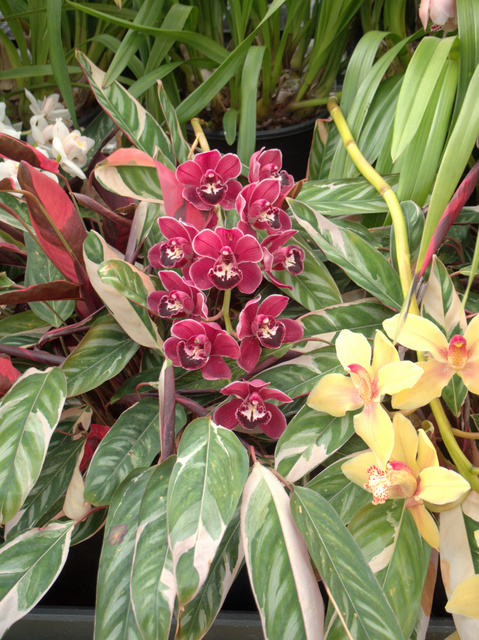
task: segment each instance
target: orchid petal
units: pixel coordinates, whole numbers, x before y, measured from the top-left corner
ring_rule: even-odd
[[[164,348],[165,356],[172,361],[174,366],[180,366],[179,358],[177,352],[177,346],[179,342],[178,338],[170,337],[164,343]]]
[[[293,400],[289,396],[279,390],[271,388],[266,388],[261,390],[261,395],[264,400],[270,400],[272,399],[277,400],[282,403],[285,402],[290,402]],[[256,381],[251,381],[254,382]]]
[[[304,334],[303,328],[300,323],[296,320],[286,318],[282,318],[280,321],[285,327],[286,331],[283,337],[283,343],[294,342],[301,339]]]
[[[269,315],[275,317],[279,315],[286,307],[290,299],[288,296],[284,296],[279,294],[274,294],[267,297],[260,305],[257,313],[260,314]]]
[[[260,199],[264,199],[271,203],[276,201],[280,194],[280,189],[281,189],[279,180],[275,179],[265,179],[256,185],[252,199],[256,200]]]
[[[221,247],[228,246],[236,253],[236,248],[238,241],[242,238],[244,234],[240,230],[236,228],[229,229],[221,227],[217,227],[215,232],[220,239]]]
[[[225,243],[223,243],[217,234],[213,231],[209,229],[205,229],[196,236],[193,241],[193,246],[194,250],[198,255],[211,258],[215,260],[217,259]]]
[[[226,379],[231,377],[231,370],[221,357],[212,355],[206,363],[201,369],[201,372],[204,378],[208,380]]]
[[[186,185],[183,190],[182,193],[183,198],[193,205],[197,209],[204,211],[209,211],[212,207],[211,203],[206,203],[199,195],[197,191],[197,187],[192,185]]]
[[[430,467],[438,467],[439,465],[437,454],[433,444],[427,434],[423,429],[419,429],[417,433],[418,437],[417,458],[417,462],[418,472]]]
[[[238,360],[238,365],[246,371],[249,372],[253,370],[257,363],[261,354],[261,346],[258,339],[253,336],[248,336],[243,338],[240,345],[240,354]]]
[[[376,455],[380,463],[384,468],[390,458],[394,443],[394,433],[391,420],[388,414],[385,410],[379,403],[372,402],[366,404],[362,412],[354,416],[354,428],[356,432]]]
[[[384,334],[380,331],[376,331],[374,341],[372,363],[372,370],[374,375],[382,369],[385,366],[389,364],[399,362],[400,359],[396,349]]]
[[[196,230],[190,225],[186,223],[182,223],[170,216],[165,216],[158,218],[158,224],[161,232],[168,240],[177,237],[181,237],[190,240],[196,235]]]
[[[193,263],[190,268],[190,277],[193,281],[196,287],[202,290],[209,290],[213,285],[208,276],[209,271],[214,267],[215,263],[213,259],[205,257],[206,258],[201,258]]]
[[[455,371],[462,379],[465,385],[469,391],[475,394],[479,394],[479,360],[472,361],[468,361],[463,369]]]
[[[251,325],[255,318],[257,314],[258,307],[258,303],[261,299],[259,295],[258,297],[252,300],[248,301],[239,316],[239,320],[236,329],[237,335],[240,340],[242,340],[247,336],[253,336]]]
[[[394,394],[406,389],[413,387],[423,374],[421,367],[414,363],[409,361],[399,361],[383,366],[378,373],[378,392],[380,395],[387,394]]]
[[[177,180],[183,184],[190,185],[199,186],[203,175],[203,172],[201,168],[198,163],[193,160],[190,160],[178,166],[176,173]]]
[[[221,159],[221,153],[216,149],[211,150],[197,154],[194,158],[194,162],[198,164],[203,174],[208,171],[212,170],[216,171],[216,168]]]
[[[317,384],[308,397],[306,404],[313,409],[327,413],[336,417],[342,417],[349,411],[359,409],[364,403],[359,394],[357,389],[350,378],[340,374],[331,373],[324,376]]]
[[[468,361],[474,360],[479,358],[479,315],[476,315],[471,321],[467,327],[464,333],[464,337],[466,341],[467,345],[468,353]]]
[[[447,364],[434,360],[430,360],[425,362],[421,362],[416,365],[422,368],[423,374],[412,388],[403,390],[397,393],[392,396],[392,404],[393,408],[403,410],[409,410],[416,409],[427,404],[432,400],[440,396],[444,387],[449,381],[454,374],[454,370]]]
[[[400,413],[396,413],[393,418],[393,427],[395,435],[394,440],[394,446],[391,455],[391,459],[401,461],[408,465],[413,472],[415,476],[419,473],[419,468],[416,459],[419,441],[417,431],[409,420]]]
[[[227,402],[223,405],[218,408],[214,413],[213,418],[215,424],[222,426],[229,429],[233,429],[235,427],[239,424],[235,414],[236,412],[242,404],[242,400],[234,398]]]
[[[158,274],[163,285],[166,289],[170,291],[177,290],[182,291],[189,294],[191,293],[190,287],[185,283],[184,279],[175,272],[171,271],[164,270],[158,272]]]
[[[409,510],[414,519],[419,532],[424,539],[429,545],[437,550],[439,549],[439,531],[436,523],[433,517],[422,504],[409,506]]]
[[[268,403],[267,407],[271,414],[271,419],[265,424],[260,425],[260,428],[265,434],[274,439],[278,439],[282,434],[286,427],[286,420],[284,416],[280,410],[274,405]]]
[[[444,334],[434,323],[427,319],[413,314],[408,314],[403,325],[400,325],[401,319],[399,314],[384,321],[383,326],[386,332],[391,339],[410,349],[417,351],[430,352],[434,359],[447,363],[448,342]]]
[[[221,157],[216,166],[215,171],[226,181],[236,178],[241,172],[241,162],[238,156],[232,153],[228,153]]]
[[[191,319],[187,319],[176,323],[172,326],[171,333],[172,335],[180,340],[185,340],[205,333],[203,326],[200,322]]]
[[[470,490],[470,485],[459,473],[442,467],[429,467],[422,470],[419,474],[419,489],[416,493],[416,497],[435,505],[444,505],[455,501]]]
[[[260,286],[262,279],[262,272],[259,266],[256,264],[245,262],[240,265],[240,269],[243,275],[243,279],[237,284],[238,289],[243,293],[250,294],[254,292]]]
[[[238,358],[240,351],[239,346],[233,338],[224,331],[222,330],[217,333],[214,339],[213,344],[213,354],[225,357],[235,358],[234,359]]]
[[[237,181],[231,180],[226,183],[225,187],[226,187],[223,197],[220,203],[223,209],[231,210],[235,208],[236,200],[238,196],[242,189],[242,185]]]
[[[352,364],[357,364],[363,367],[370,373],[371,371],[371,347],[368,341],[363,334],[353,332],[346,329],[340,332],[335,345],[338,359],[345,369]]]
[[[453,614],[457,614],[473,618],[479,618],[479,574],[475,574],[467,578],[458,584],[454,590],[445,607],[446,611]]]
[[[376,454],[372,451],[366,451],[366,452],[355,455],[345,462],[341,467],[343,474],[351,481],[364,488],[369,479],[367,470],[372,466],[376,466],[378,462]]]
[[[238,263],[240,264],[244,262],[258,262],[262,259],[263,253],[259,244],[255,237],[251,235],[245,235],[239,239],[235,249],[235,253]]]

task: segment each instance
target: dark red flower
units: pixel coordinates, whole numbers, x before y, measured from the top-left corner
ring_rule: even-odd
[[[208,289],[213,286],[222,290],[231,289],[236,286],[243,293],[253,293],[260,284],[262,279],[262,273],[259,264],[264,254],[256,238],[250,235],[245,235],[238,229],[226,229],[218,226],[215,231],[209,230],[204,230],[197,235],[192,243],[195,253],[201,257],[191,265],[190,276],[196,286],[201,289]]]
[[[174,271],[160,271],[159,276],[166,291],[155,291],[149,294],[147,300],[148,307],[156,314],[164,318],[180,317],[207,318],[208,314],[205,295],[197,288],[182,278]]]
[[[241,189],[241,184],[234,179],[241,173],[241,162],[235,154],[229,153],[222,157],[218,149],[198,154],[191,160],[179,165],[176,172],[177,179],[184,184],[183,197],[199,209],[204,210],[212,209],[215,205],[220,205],[225,209],[233,209],[237,195]]]
[[[251,228],[266,230],[268,234],[274,234],[291,229],[291,220],[287,213],[277,206],[273,204],[278,198],[280,194],[280,182],[276,179],[267,179],[257,183],[247,185],[240,193],[236,201],[236,208],[241,218],[238,228],[247,233],[251,233]]]
[[[256,365],[260,356],[262,347],[274,349],[279,347],[284,343],[296,341],[303,337],[303,329],[299,322],[290,318],[275,319],[285,308],[290,300],[287,296],[277,295],[271,295],[258,306],[260,297],[246,303],[245,307],[240,314],[237,329],[237,337],[241,340],[238,364],[248,372],[252,371]]]
[[[258,379],[248,382],[242,381],[230,383],[220,391],[225,395],[232,395],[236,397],[218,408],[214,413],[213,419],[217,424],[229,429],[239,426],[249,430],[259,428],[267,435],[275,439],[279,438],[286,426],[286,421],[284,416],[277,406],[266,401],[271,400],[277,400],[281,402],[292,402],[291,398],[279,390],[266,388],[270,384]]]
[[[258,182],[271,177],[279,179],[281,189],[281,194],[284,195],[291,189],[294,184],[294,178],[284,170],[281,169],[282,165],[282,152],[278,149],[267,149],[263,148],[256,152],[251,156],[249,164],[249,172],[248,179],[250,183]]]
[[[152,266],[157,269],[176,268],[183,268],[188,267],[195,255],[193,250],[192,243],[193,239],[198,232],[194,226],[170,217],[159,217],[158,222],[161,233],[168,239],[155,245],[148,251],[148,258]]]
[[[80,465],[80,473],[84,471],[102,439],[103,439],[110,429],[110,426],[96,424],[92,423],[90,426],[89,432],[86,440],[84,452]]]
[[[283,287],[292,288],[275,278],[271,272],[274,270],[286,270],[292,275],[298,275],[303,272],[305,254],[303,249],[296,245],[290,245],[282,246],[297,232],[294,230],[290,230],[278,234],[269,236],[264,239],[261,244],[263,251],[263,264],[264,270],[275,285]]]
[[[239,354],[239,347],[235,340],[215,322],[199,322],[195,320],[188,319],[179,321],[172,326],[171,331],[172,336],[165,341],[164,346],[165,354],[174,364],[188,370],[200,370],[205,379],[212,380],[231,377],[231,372],[223,358],[228,357],[236,359]]]

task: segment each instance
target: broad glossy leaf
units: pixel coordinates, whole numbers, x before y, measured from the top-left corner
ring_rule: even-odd
[[[241,530],[246,562],[253,592],[261,617],[265,639],[282,640],[323,639],[324,606],[309,558],[305,542],[292,520],[288,496],[283,486],[272,472],[256,463],[245,486],[241,511]]]
[[[156,468],[135,468],[118,488],[112,501],[107,518],[98,574],[95,622],[95,640],[116,640],[120,638],[141,639],[141,635],[136,622],[131,601],[131,573],[134,556],[140,506],[147,485]]]
[[[176,594],[176,586],[173,570],[171,553],[169,549],[166,518],[166,499],[169,480],[175,461],[174,457],[170,457],[154,470],[146,486],[141,502],[138,519],[131,574],[131,599],[135,618],[142,637],[151,640],[167,640],[169,632]]]
[[[353,232],[335,225],[308,206],[296,201],[288,200],[291,208],[297,220],[330,261],[338,265],[359,286],[373,295],[384,304],[394,309],[400,309],[403,298],[398,274],[386,259],[380,253],[361,237]]]
[[[329,502],[310,489],[296,486],[291,501],[291,510],[295,524],[303,535],[313,560],[330,592],[352,637],[356,640],[405,640],[392,609],[359,547]],[[344,638],[344,630],[340,637]]]
[[[81,543],[97,534],[104,526],[106,518],[108,514],[108,507],[93,511],[88,517],[83,519],[81,522],[76,524],[71,542],[71,546]]]
[[[39,476],[53,431],[59,421],[66,395],[65,376],[58,368],[50,368],[45,371],[39,371],[33,368],[27,370],[4,396],[0,405],[0,457],[2,461],[0,472],[0,522],[4,523],[8,521],[18,512]]]
[[[13,346],[26,347],[35,345],[41,337],[51,326],[42,319],[37,316],[33,311],[25,311],[5,318],[0,321],[0,344]]]
[[[217,426],[208,418],[195,419],[187,428],[180,442],[177,461],[173,470],[168,493],[168,524],[170,547],[172,551],[174,569],[178,590],[178,599],[180,608],[193,599],[198,593],[207,578],[208,572],[229,522],[232,518],[240,497],[248,471],[248,458],[245,449],[233,432]]]
[[[278,441],[275,452],[275,469],[290,482],[294,483],[321,464],[344,444],[354,434],[353,415],[351,411],[341,418],[336,418],[328,414],[316,411],[305,405],[292,419]]]
[[[131,340],[116,321],[110,316],[103,316],[95,321],[83,339],[73,352],[67,357],[62,366],[62,370],[67,379],[69,397],[79,395],[97,387],[120,372],[138,350],[139,345]]]
[[[0,547],[0,636],[14,623],[28,613],[48,590],[58,576],[66,561],[74,522],[52,523],[40,529],[32,529]]]
[[[122,413],[116,422],[100,443],[94,454],[89,467],[85,484],[85,496],[88,501],[96,505],[109,504],[115,492],[120,484],[129,473],[136,468],[149,465],[160,450],[158,412],[159,414],[158,400],[154,398],[148,398],[142,400]]]
[[[441,396],[444,400],[449,408],[456,417],[460,416],[461,408],[468,392],[467,388],[460,377],[457,375],[453,375],[448,384],[443,389]]]
[[[211,564],[207,578],[196,597],[188,603],[179,614],[176,640],[200,640],[212,625],[243,563],[244,556],[241,542],[240,519],[240,511],[239,506],[228,525],[214,559]]]

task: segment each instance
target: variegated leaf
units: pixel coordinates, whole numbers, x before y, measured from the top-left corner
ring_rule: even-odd
[[[166,499],[169,480],[176,458],[170,457],[154,470],[147,484],[141,501],[134,547],[131,576],[131,597],[134,616],[143,639],[152,640],[168,640],[170,626],[176,594],[176,586],[173,570],[171,552],[168,545],[168,539],[166,517]]]
[[[28,613],[37,603],[57,578],[67,558],[74,522],[52,523],[40,529],[32,529],[0,547],[0,637],[15,622]]]
[[[92,326],[75,350],[67,357],[62,366],[62,370],[67,379],[68,397],[79,395],[97,387],[119,373],[138,350],[139,345],[131,340],[116,321],[110,316],[103,316],[94,322]]]
[[[40,318],[32,311],[25,311],[0,320],[0,344],[22,347],[28,347],[36,345],[41,337],[52,326],[44,320]]]
[[[463,333],[467,326],[465,314],[461,307],[461,302],[446,268],[438,258],[434,255],[426,289],[422,303],[422,315],[436,324],[446,335],[449,340],[453,335]]]
[[[294,521],[303,535],[313,560],[331,594],[332,599],[330,605],[341,612],[342,623],[355,640],[405,640],[400,627],[392,609],[359,547],[329,502],[310,489],[296,486],[291,501],[291,509]],[[339,637],[344,638],[344,629]]]
[[[69,484],[67,489],[63,506],[63,511],[66,516],[72,520],[77,521],[82,519],[91,509],[91,504],[84,499],[84,482],[83,477],[80,471],[80,466],[83,456],[85,448],[85,441],[78,455]]]
[[[182,163],[187,160],[190,152],[190,147],[183,135],[182,129],[176,114],[176,110],[170,100],[162,82],[158,80],[158,98],[165,120],[165,125],[168,129],[170,138],[173,146],[178,163]],[[173,5],[173,6],[185,8],[180,5]]]
[[[245,449],[233,432],[216,425],[208,418],[200,418],[193,421],[186,429],[181,440],[177,460],[171,477],[168,495],[168,523],[169,539],[178,591],[178,601],[181,609],[196,596],[207,578],[210,567],[229,522],[232,518],[240,497],[248,471],[248,459]]]
[[[275,453],[275,469],[289,481],[294,483],[321,464],[344,444],[354,434],[353,417],[352,412],[348,412],[344,417],[337,418],[304,406],[292,419],[278,441]]]
[[[88,471],[85,484],[85,498],[93,504],[100,505],[109,504],[115,492],[120,484],[129,473],[136,468],[149,465],[160,450],[159,421],[159,412],[158,399],[148,398],[142,400],[122,413],[116,422],[100,443],[93,456]]]
[[[59,369],[53,367],[41,372],[33,368],[27,370],[15,383],[4,397],[0,405],[0,458],[2,462],[0,470],[0,524],[9,521],[20,509],[39,476],[53,431],[59,421],[66,395],[66,386],[65,377]]]
[[[312,639],[319,640],[323,638],[324,605],[309,558],[305,542],[295,525],[291,516],[289,499],[282,484],[272,472],[256,463],[244,489],[241,511],[241,530],[246,562],[254,595],[260,614],[265,638],[271,640]]]

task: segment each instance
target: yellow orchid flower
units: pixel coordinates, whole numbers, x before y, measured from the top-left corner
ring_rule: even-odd
[[[476,574],[460,582],[454,590],[445,607],[446,611],[453,614],[458,614],[473,618],[479,618],[479,574]]]
[[[430,546],[439,549],[439,533],[435,520],[427,510],[424,503],[428,504],[431,508],[452,503],[463,497],[470,489],[469,483],[458,473],[440,466],[434,446],[423,429],[416,430],[410,421],[401,414],[396,412],[393,419],[394,445],[390,460],[384,465],[379,464],[373,451],[358,454],[343,464],[341,468],[348,479],[373,493],[373,504],[382,504],[388,499],[406,499],[406,506],[410,511],[422,536]]]
[[[411,410],[425,405],[434,399],[440,397],[443,389],[455,374],[461,377],[463,382],[470,392],[479,394],[479,316],[475,316],[468,326],[463,336],[455,334],[449,342],[445,335],[434,323],[428,319],[408,313],[403,326],[400,326],[400,318],[398,314],[382,323],[389,338],[396,340],[402,345],[413,350],[428,353],[431,357],[424,362],[418,363],[424,373],[412,388],[406,391],[400,391],[391,398],[393,407],[402,410]]]
[[[394,394],[415,384],[422,374],[421,368],[413,362],[401,362],[395,348],[382,332],[376,331],[373,352],[367,339],[363,335],[346,330],[341,330],[335,344],[338,359],[344,368],[350,375],[328,374],[320,380],[307,399],[307,405],[314,409],[338,417],[344,416],[346,412],[364,408],[361,412],[354,417],[354,427],[356,432],[376,454],[382,463],[386,464],[390,456],[394,440],[391,419],[380,403],[385,394]]]

